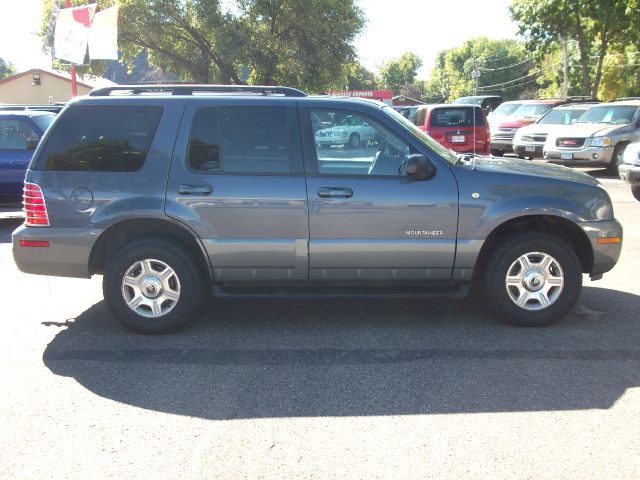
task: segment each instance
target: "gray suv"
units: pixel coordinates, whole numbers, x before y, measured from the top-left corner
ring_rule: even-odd
[[[563,318],[577,302],[584,272],[596,280],[615,265],[621,251],[622,227],[615,219],[610,197],[595,178],[563,167],[453,153],[440,145],[388,106],[369,100],[309,96],[287,87],[180,86],[122,86],[97,90],[66,107],[40,142],[27,172],[24,197],[26,221],[13,234],[13,259],[24,273],[80,277],[102,274],[104,297],[113,311],[131,330],[155,334],[174,330],[192,319],[202,296],[252,296],[459,297],[475,282],[481,287],[488,304],[504,319],[518,325],[545,325]],[[345,119],[365,123],[376,132],[365,141],[318,145],[314,136],[321,129],[342,136]]]

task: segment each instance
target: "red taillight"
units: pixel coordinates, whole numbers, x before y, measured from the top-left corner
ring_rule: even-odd
[[[25,224],[28,226],[49,226],[49,220],[45,202],[41,188],[37,184],[33,183],[25,182],[23,193],[23,202],[25,214]]]
[[[49,241],[43,240],[20,240],[19,244],[21,248],[22,247],[49,247]]]

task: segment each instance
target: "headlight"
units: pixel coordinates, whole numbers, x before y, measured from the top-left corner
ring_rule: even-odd
[[[591,146],[596,146],[603,147],[610,146],[611,144],[611,138],[606,136],[602,137],[593,137],[591,142]]]

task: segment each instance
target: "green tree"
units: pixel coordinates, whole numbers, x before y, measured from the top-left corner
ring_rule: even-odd
[[[415,54],[410,52],[406,52],[398,60],[390,60],[384,63],[380,69],[380,75],[385,86],[393,91],[397,96],[402,88],[413,83],[416,77],[418,69],[422,66],[422,60]]]
[[[10,62],[0,58],[0,79],[4,78],[11,75],[15,73],[16,70],[14,66]]]
[[[426,89],[427,96],[451,101],[457,97],[475,94],[499,94],[507,98],[518,98],[530,85],[535,79],[535,71],[530,71],[532,63],[522,43],[515,40],[494,40],[483,37],[477,37],[466,41],[459,47],[449,49],[439,52]],[[472,74],[473,70],[481,72],[476,84]]]
[[[612,49],[622,49],[638,37],[637,28],[638,12],[633,10],[633,4],[637,5],[637,0],[597,0],[593,1],[581,0],[514,0],[510,8],[511,17],[518,23],[519,33],[527,37],[527,45],[541,55],[551,52],[557,45],[561,37],[573,40],[577,43],[579,67],[582,75],[582,93],[586,95],[598,96],[605,58]]]
[[[239,73],[246,67],[250,68],[249,83],[286,84],[314,91],[322,90],[334,82],[335,78],[343,73],[343,65],[356,57],[352,42],[365,23],[362,13],[352,0],[237,0],[229,10],[224,10],[219,0],[120,0],[119,45],[123,60],[130,64],[139,52],[148,51],[150,64],[178,75],[182,80],[203,83],[243,83]],[[44,0],[43,34],[54,1]],[[100,0],[101,9],[111,6],[115,0]],[[94,74],[101,67],[92,63]],[[85,3],[85,0],[72,0],[74,4]]]
[[[379,86],[379,80],[375,74],[364,67],[363,65],[356,61],[345,64],[342,80],[334,85],[334,89],[360,90],[377,89]]]

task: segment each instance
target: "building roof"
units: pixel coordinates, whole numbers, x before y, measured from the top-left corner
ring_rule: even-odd
[[[71,73],[42,68],[34,68],[3,78],[5,79],[0,79],[0,85],[7,83],[21,77],[32,75],[37,73],[51,76],[66,80],[71,81]],[[95,88],[113,86],[117,85],[117,84],[107,79],[90,75],[77,75],[77,83],[91,89]]]

